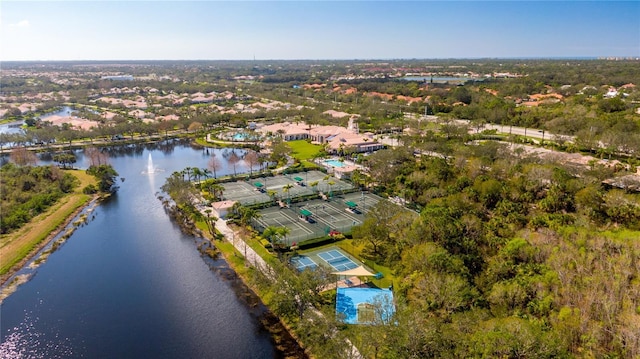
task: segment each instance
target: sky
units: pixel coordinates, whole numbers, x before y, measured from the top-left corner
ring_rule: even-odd
[[[640,1],[392,1],[135,1],[57,1],[1,0],[0,5],[0,61],[47,60],[241,60],[304,59],[416,59],[457,58],[640,57]]]

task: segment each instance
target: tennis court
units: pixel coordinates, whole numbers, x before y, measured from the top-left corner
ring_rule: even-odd
[[[224,198],[226,200],[238,201],[243,205],[249,205],[265,203],[271,201],[270,197],[267,194],[260,192],[254,184],[243,181],[234,182],[222,183]]]
[[[286,175],[284,176],[293,183],[298,182],[303,183],[306,187],[311,189],[314,191],[321,191],[326,193],[333,192],[339,192],[351,190],[354,188],[352,184],[341,180],[331,175],[318,171],[307,171],[309,172],[304,172]],[[303,180],[302,181],[296,180],[296,177]],[[311,185],[315,183],[315,187]]]
[[[260,217],[254,219],[252,224],[258,231],[262,232],[266,228],[270,226],[279,227],[286,227],[291,231],[284,240],[285,244],[290,245],[294,242],[300,243],[301,241],[321,237],[325,234],[321,228],[300,218],[298,213],[293,209],[275,207],[272,207],[259,210]]]
[[[268,226],[287,227],[290,231],[284,242],[290,245],[294,242],[298,244],[307,240],[326,236],[332,231],[347,233],[355,226],[360,225],[364,220],[366,212],[382,198],[372,194],[358,192],[339,196],[330,201],[326,201],[318,199],[292,204],[290,208],[271,207],[258,210],[261,216],[253,221],[254,228],[261,232]]]
[[[360,225],[365,217],[361,214],[357,214],[345,211],[348,207],[342,199],[339,200],[335,199],[329,202],[318,200],[313,200],[298,204],[298,208],[302,210],[307,210],[313,213],[312,217],[315,222],[323,227],[327,233],[332,230],[343,232],[349,232],[353,226]]]
[[[311,187],[299,185],[304,181],[297,181],[293,178],[300,176],[297,174],[294,176],[280,176],[268,177],[264,182],[266,190],[271,191],[275,191],[277,196],[282,199],[293,198],[301,196],[310,195],[314,193]]]
[[[311,195],[319,191],[323,192],[333,198],[339,193],[352,190],[353,186],[349,183],[343,181],[318,171],[310,171],[308,172],[257,178],[247,181],[242,181],[222,183],[224,198],[226,200],[238,201],[243,205],[254,205],[267,203],[273,200],[268,193],[275,192],[276,198],[286,201],[299,197]]]
[[[332,249],[322,252],[316,253],[320,258],[326,262],[337,271],[343,271],[351,269],[358,267],[358,265],[340,251],[336,249]]]
[[[310,258],[306,256],[302,255],[291,258],[291,263],[298,271],[302,271],[307,268],[313,269],[313,268],[317,267],[317,264]]]
[[[383,198],[371,193],[365,192],[352,192],[339,196],[345,203],[350,202],[356,204],[357,210],[365,214],[372,208],[381,200],[383,200]]]

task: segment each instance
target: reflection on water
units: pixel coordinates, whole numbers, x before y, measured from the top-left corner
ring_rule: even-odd
[[[73,357],[74,353],[71,346],[68,338],[60,338],[57,334],[49,335],[37,329],[36,326],[38,319],[37,317],[33,318],[30,314],[25,314],[24,319],[20,322],[18,327],[8,329],[4,332],[8,333],[0,344],[0,358],[10,359],[33,358],[66,358]]]
[[[110,157],[110,162],[125,181],[119,181],[120,191],[95,209],[88,224],[81,227],[38,268],[30,280],[2,302],[0,308],[1,348],[0,357],[49,358],[61,357],[148,358],[272,358],[275,352],[270,336],[261,330],[255,315],[235,294],[229,283],[214,272],[198,252],[196,240],[181,233],[178,227],[169,219],[156,195],[166,177],[187,167],[205,168],[213,153],[222,159],[224,150],[202,150],[176,141],[137,146],[122,146],[103,148]],[[150,175],[141,175],[147,168],[150,153],[155,168],[163,168]],[[77,167],[88,168],[88,160],[79,149]],[[233,173],[233,169],[222,160],[223,167],[218,170],[218,175]]]

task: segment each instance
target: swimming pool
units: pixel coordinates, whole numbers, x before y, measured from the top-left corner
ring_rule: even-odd
[[[245,141],[247,139],[247,135],[243,133],[236,133],[235,135],[234,133],[233,140],[236,141]]]
[[[337,160],[325,160],[324,163],[331,166],[336,167],[343,167],[347,166],[342,162]]]

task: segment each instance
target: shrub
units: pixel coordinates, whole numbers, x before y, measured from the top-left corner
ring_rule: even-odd
[[[97,188],[92,184],[90,184],[83,188],[83,193],[86,194],[93,194],[97,193]]]
[[[303,242],[298,245],[299,249],[308,249],[324,245],[325,244],[336,242],[334,238],[329,236],[325,236],[319,238],[313,239],[306,241]]]

